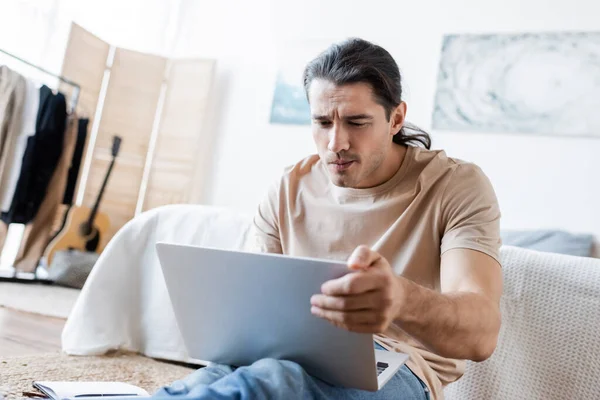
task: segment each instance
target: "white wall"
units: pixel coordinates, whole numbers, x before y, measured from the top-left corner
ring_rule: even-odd
[[[184,14],[178,52],[218,58],[217,109],[209,130],[216,137],[214,158],[210,170],[211,182],[205,194],[204,202],[253,212],[266,187],[279,173],[282,167],[292,163],[313,151],[309,127],[274,126],[268,123],[277,66],[288,45],[303,41],[320,43],[323,49],[333,40],[356,35],[382,45],[394,55],[403,72],[409,107],[409,119],[429,130],[433,104],[442,35],[448,33],[508,32],[599,29],[600,2],[593,0],[520,0],[488,1],[474,0],[368,1],[329,0],[277,1],[253,0],[250,4],[227,1],[209,4],[184,2],[181,9]],[[501,204],[504,228],[561,228],[579,232],[592,232],[600,236],[600,139],[573,139],[539,136],[433,132],[434,148],[445,148],[449,155],[475,162],[483,168],[494,184]]]
[[[113,45],[134,49],[138,51],[166,54],[172,45],[176,31],[176,21],[179,14],[179,1],[147,0],[49,0],[40,1],[34,0],[0,0],[0,48],[10,52],[54,72],[60,71],[72,20]],[[3,57],[2,61],[29,77],[33,71],[18,63],[14,63]]]

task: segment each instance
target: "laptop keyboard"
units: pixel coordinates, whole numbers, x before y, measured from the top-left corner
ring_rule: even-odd
[[[377,376],[379,376],[389,365],[390,364],[382,362],[378,362],[376,363],[377,371]]]

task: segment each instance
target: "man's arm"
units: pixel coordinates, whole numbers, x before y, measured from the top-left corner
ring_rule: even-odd
[[[499,303],[502,290],[502,274],[500,265],[492,257],[477,251],[465,249],[454,249],[446,252],[441,258],[441,294],[423,287],[413,282],[403,279],[404,302],[396,316],[395,322],[403,329],[435,353],[448,358],[467,359],[475,361],[482,361],[490,357],[496,347],[501,321]]]
[[[435,353],[444,357],[482,361],[489,357],[495,349],[500,326],[499,300],[502,290],[502,277],[500,265],[490,256],[473,250],[463,249],[448,250],[441,258],[441,293],[423,287],[405,278],[396,276],[385,258],[365,246],[359,246],[348,261],[349,268],[354,271],[341,278],[327,282],[322,286],[322,293],[311,297],[311,310],[315,315],[327,319],[336,325],[356,332],[383,333],[392,322],[398,325],[406,332],[414,337]]]
[[[283,252],[280,235],[278,210],[280,185],[278,180],[269,187],[268,192],[259,205],[256,213],[249,233],[249,237],[246,243],[245,250],[252,252],[282,254]]]

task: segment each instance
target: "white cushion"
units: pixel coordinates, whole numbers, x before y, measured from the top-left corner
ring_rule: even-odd
[[[504,293],[501,301],[502,325],[498,346],[491,358],[481,363],[468,362],[465,377],[445,388],[446,398],[452,400],[513,399],[590,399],[599,397],[598,384],[600,380],[600,260],[596,259],[544,253],[506,246],[501,251],[504,276]]]

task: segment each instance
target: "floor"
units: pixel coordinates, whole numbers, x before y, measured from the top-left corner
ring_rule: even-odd
[[[61,332],[67,320],[27,313],[6,308],[0,307],[0,357],[21,356],[60,351]]]

